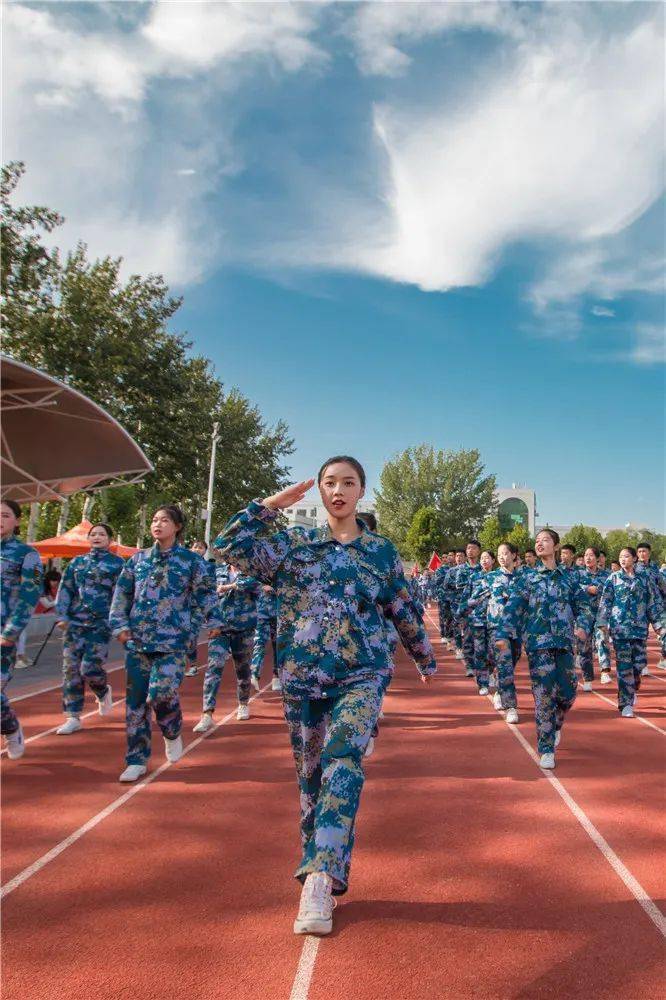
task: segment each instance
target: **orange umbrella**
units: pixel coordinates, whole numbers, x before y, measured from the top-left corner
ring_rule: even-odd
[[[90,543],[88,539],[88,534],[92,526],[91,521],[83,520],[80,524],[58,536],[31,543],[34,548],[39,552],[43,561],[55,558],[68,558],[78,555],[85,554],[90,551]],[[111,542],[110,551],[126,559],[138,551],[135,547],[120,545],[116,542]]]

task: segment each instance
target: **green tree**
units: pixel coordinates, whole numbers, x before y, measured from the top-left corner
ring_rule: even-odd
[[[573,545],[577,554],[583,554],[586,548],[591,547],[604,548],[604,539],[600,532],[595,528],[581,524],[577,524],[572,527],[562,539],[562,544]]]
[[[522,525],[518,524],[511,530],[504,540],[511,543],[517,547],[519,551],[523,554],[527,548],[534,548],[534,540],[529,534],[529,530]]]
[[[422,507],[415,514],[406,537],[406,550],[411,558],[415,559],[422,568],[426,566],[433,552],[441,552],[443,544],[440,519],[439,515],[436,509],[432,507]]]
[[[377,511],[382,531],[400,548],[405,548],[407,535],[415,514],[420,508],[429,507],[436,509],[439,518],[443,545],[450,545],[457,539],[477,532],[484,521],[494,510],[495,477],[485,475],[479,452],[474,449],[455,452],[436,450],[431,446],[423,444],[404,450],[386,463],[380,476],[380,488],[376,492]]]
[[[488,549],[492,551],[496,554],[499,546],[505,539],[505,533],[502,531],[498,517],[494,515],[485,521],[479,533],[479,541],[483,549]]]
[[[635,533],[624,529],[615,529],[608,532],[604,540],[603,548],[607,553],[608,560],[618,561],[621,549],[626,546],[631,546],[635,547],[636,543]]]

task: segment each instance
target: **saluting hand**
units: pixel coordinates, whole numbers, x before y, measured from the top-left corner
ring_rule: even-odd
[[[314,479],[310,479],[290,486],[278,493],[263,500],[263,505],[273,510],[286,509],[299,502],[314,484]]]

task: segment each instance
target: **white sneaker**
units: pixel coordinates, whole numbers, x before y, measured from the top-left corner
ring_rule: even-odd
[[[641,672],[641,676],[650,676],[650,672],[648,667],[647,665],[642,668]]]
[[[555,769],[555,753],[545,753],[541,755],[540,762],[540,767],[544,769]]]
[[[76,716],[69,716],[66,720],[56,731],[56,735],[70,735],[82,729],[83,727],[80,719]]]
[[[666,670],[666,657],[661,657],[657,664],[657,667],[662,670]]]
[[[250,712],[249,705],[245,704],[240,704],[237,710],[236,717],[237,721],[247,721],[250,717]]]
[[[580,670],[581,668],[580,656],[577,653],[575,656],[575,666],[577,670]]]
[[[182,738],[179,734],[179,736],[171,740],[164,737],[165,754],[168,761],[174,763],[180,760],[183,754],[183,745]]]
[[[591,692],[592,690],[592,682],[590,681],[584,681],[582,687],[584,692]]]
[[[110,714],[113,708],[113,693],[110,685],[108,685],[105,693],[102,699],[98,699],[98,712],[100,716],[106,716]]]
[[[505,722],[512,724],[517,724],[519,721],[519,717],[518,712],[516,708],[510,708],[506,711],[505,718]]]
[[[610,671],[602,671],[601,673],[600,682],[602,685],[606,685],[611,684],[612,680]]]
[[[282,687],[281,682],[279,678],[274,676],[271,683],[271,690],[275,692],[282,692]]]
[[[17,656],[14,666],[14,670],[19,670],[28,668],[31,664],[25,656]]]
[[[206,733],[215,727],[215,725],[212,713],[204,712],[200,720],[193,728],[193,732],[198,733]]]
[[[462,650],[456,650],[455,657],[456,660],[463,660],[464,658],[464,654],[463,656]]]
[[[489,691],[488,687],[483,686],[478,689],[478,693],[480,696],[484,696],[488,695]]]
[[[371,757],[374,751],[375,743],[374,737],[370,737],[364,753],[364,757]]]
[[[561,730],[556,731],[555,740],[555,748],[558,748],[560,744],[561,740]]]
[[[495,710],[500,711],[502,710],[502,704],[501,697],[499,692],[495,692],[492,703]]]
[[[445,638],[441,637],[440,638],[440,644],[442,644],[446,645],[446,641]]]
[[[293,927],[295,934],[329,934],[332,929],[332,914],[336,904],[331,892],[332,886],[332,879],[325,873],[313,873],[308,875],[303,886],[298,914]]]
[[[382,708],[379,713],[379,719],[383,719],[385,714]]]
[[[260,688],[259,678],[254,675],[252,675],[250,683],[253,689],[259,692]]]
[[[465,676],[468,677],[474,677],[475,675],[474,671],[470,668],[467,668],[465,672]]]
[[[488,686],[490,690],[494,690],[497,689],[497,681],[494,675],[490,675],[489,679],[489,683]]]
[[[5,736],[7,753],[9,759],[16,760],[23,756],[25,749],[25,742],[21,723],[15,733]]]
[[[198,671],[198,667],[196,666],[192,666],[185,671],[185,676],[188,677],[193,677],[197,675]]]
[[[135,764],[129,764],[119,777],[119,781],[125,783],[129,783],[137,781],[141,777],[146,774],[147,770],[146,766]]]
[[[622,708],[621,713],[621,717],[628,718],[634,718],[634,711],[633,706],[627,705]]]

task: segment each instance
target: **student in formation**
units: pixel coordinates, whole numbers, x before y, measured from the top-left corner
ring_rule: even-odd
[[[466,562],[465,550],[461,548],[455,551],[454,563],[445,582],[445,594],[448,599],[451,610],[452,629],[455,652],[455,659],[464,660],[462,645],[462,623],[458,616],[458,587],[457,580],[459,572]]]
[[[151,753],[151,709],[163,735],[167,761],[175,763],[183,756],[182,713],[179,695],[195,625],[205,620],[214,625],[208,635],[213,639],[220,631],[216,618],[217,602],[211,575],[201,557],[179,543],[186,523],[181,509],[175,505],[164,505],[155,510],[150,529],[155,545],[131,556],[118,578],[112,603],[109,621],[112,633],[125,646],[127,679],[126,704],[127,743],[126,768],[119,777],[121,782],[134,782],[145,774]]]
[[[482,570],[480,563],[481,545],[475,538],[467,543],[465,551],[466,559],[457,572],[455,584],[457,607],[456,612],[460,625],[462,640],[462,652],[467,676],[471,677],[475,676],[474,661],[474,639],[470,624],[462,612],[462,603],[465,594],[481,574]]]
[[[468,577],[459,605],[459,614],[463,619],[471,637],[473,653],[472,664],[479,695],[484,696],[489,693],[489,668],[493,658],[488,643],[488,622],[489,578],[493,570],[495,559],[494,553],[489,550],[485,550],[480,553],[479,565],[481,572]]]
[[[215,727],[213,717],[224,667],[229,657],[233,660],[237,682],[237,721],[245,721],[250,718],[251,664],[257,621],[257,604],[261,586],[259,581],[240,572],[236,566],[221,562],[215,570],[216,580],[216,589],[219,600],[216,619],[222,626],[208,642],[208,662],[204,678],[202,718],[194,727],[194,732],[204,733]]]
[[[198,654],[199,636],[200,628],[196,628],[196,621],[193,631],[192,641],[187,653],[188,666],[185,672],[185,676],[190,677],[196,676],[198,672]],[[206,561],[207,546],[204,540],[196,540],[190,545],[190,550],[200,556],[207,565],[209,571],[214,573],[213,564]]]
[[[433,651],[409,591],[398,552],[390,541],[369,531],[356,516],[356,507],[365,490],[365,473],[359,462],[350,456],[336,456],[324,462],[317,477],[328,521],[320,530],[268,532],[279,511],[299,502],[315,481],[301,482],[261,501],[254,501],[232,519],[214,544],[223,558],[232,561],[245,573],[275,587],[278,603],[278,653],[285,716],[291,739],[300,790],[302,857],[295,876],[303,883],[300,908],[294,926],[294,933],[329,933],[332,927],[333,897],[347,891],[356,817],[364,778],[362,759],[380,711],[382,697],[392,666],[384,618],[391,618],[426,684],[436,669]]]
[[[505,712],[505,719],[508,723],[517,724],[519,720],[515,679],[515,668],[521,654],[521,644],[519,634],[511,625],[504,625],[508,634],[506,644],[497,645],[497,630],[503,619],[506,606],[512,594],[517,577],[515,563],[518,552],[517,547],[511,543],[505,542],[500,544],[497,555],[499,567],[482,578],[482,583],[488,590],[487,615],[488,643],[489,656],[494,665],[497,682],[497,690],[493,697],[493,706],[496,710]]]
[[[451,611],[448,599],[445,595],[446,587],[446,581],[451,567],[445,559],[434,573],[432,587],[433,598],[437,604],[438,608],[438,612],[440,636],[440,642],[447,645],[449,636]]]
[[[109,551],[113,536],[112,528],[102,521],[91,526],[88,536],[90,551],[84,555],[77,556],[70,561],[60,582],[55,608],[59,628],[63,629],[63,712],[66,720],[56,731],[58,735],[71,735],[82,728],[81,715],[84,705],[86,682],[97,699],[99,715],[106,716],[113,710],[113,696],[105,668],[109,648],[110,634],[108,619],[116,582],[124,566],[123,559]]]
[[[531,548],[527,548],[524,553],[524,569],[535,569],[537,565],[537,560],[536,551]]]
[[[666,602],[666,575],[660,571],[656,563],[652,559],[652,549],[650,543],[646,542],[641,542],[636,546],[637,554],[636,572],[641,572],[645,571],[650,578],[654,586],[661,595],[662,601]],[[664,670],[666,667],[666,638],[662,637],[661,642],[661,656],[658,666]],[[643,675],[649,675],[649,670],[647,662],[642,670]]]
[[[600,602],[597,620],[598,627],[611,634],[616,658],[616,668],[618,683],[618,707],[622,717],[633,718],[637,695],[640,688],[642,671],[647,661],[647,636],[650,622],[661,638],[666,632],[666,617],[661,595],[652,582],[647,572],[636,572],[637,553],[633,547],[627,546],[620,551],[621,570],[612,573],[605,583]]]
[[[13,760],[20,758],[25,753],[25,744],[22,727],[4,691],[12,678],[16,656],[17,640],[26,627],[39,598],[41,590],[42,566],[38,551],[17,538],[21,516],[20,505],[12,500],[4,500],[0,505],[0,648],[1,670],[1,710],[0,731],[5,740],[8,757]]]
[[[266,647],[270,643],[272,658],[272,676],[271,689],[276,692],[281,692],[281,684],[279,678],[277,663],[277,608],[275,591],[271,586],[262,585],[257,604],[257,625],[254,638],[251,666],[251,684],[258,692],[260,688],[260,676],[265,654]]]
[[[497,647],[502,652],[508,651],[511,637],[522,632],[525,639],[535,709],[538,744],[542,768],[555,768],[555,749],[559,744],[565,716],[575,702],[577,681],[573,650],[574,636],[584,641],[593,624],[590,600],[579,585],[577,570],[569,571],[556,562],[556,552],[560,537],[554,529],[544,528],[537,534],[535,546],[540,563],[536,570],[519,574],[495,634]]]
[[[583,675],[583,691],[591,691],[594,678],[593,642],[596,640],[601,673],[601,684],[610,684],[610,655],[603,631],[595,627],[594,635],[590,631],[584,641],[577,640],[577,652],[579,665]],[[590,599],[593,614],[595,621],[597,615],[604,585],[610,574],[599,567],[599,550],[595,547],[589,546],[584,552],[585,568],[579,572],[580,584]]]
[[[576,562],[576,555],[575,548],[569,544],[561,545],[560,556],[560,564],[565,571],[577,571]]]

